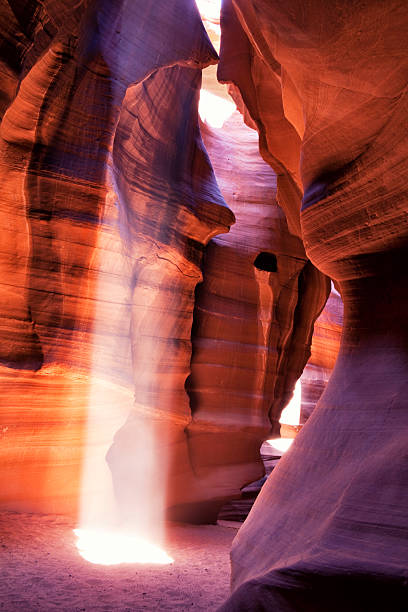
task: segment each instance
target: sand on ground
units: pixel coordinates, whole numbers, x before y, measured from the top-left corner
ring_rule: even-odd
[[[115,612],[203,610],[209,612],[217,609],[228,596],[230,572],[229,553],[236,529],[217,525],[196,526],[176,524],[168,526],[166,552],[174,558],[174,564],[158,566],[153,565],[125,564],[108,566],[89,563],[80,556],[76,547],[75,525],[67,517],[1,512],[0,517],[0,612],[60,611],[73,612],[91,612],[96,611]]]

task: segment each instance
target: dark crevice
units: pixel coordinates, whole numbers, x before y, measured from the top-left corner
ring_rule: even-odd
[[[260,252],[254,261],[253,265],[259,270],[270,272],[277,272],[277,258],[275,254],[267,252]]]

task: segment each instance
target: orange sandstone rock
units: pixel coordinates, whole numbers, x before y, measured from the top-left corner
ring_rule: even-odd
[[[0,105],[0,220],[0,376],[3,381],[1,503],[7,508],[76,513],[83,469],[88,475],[81,485],[91,499],[99,499],[101,485],[93,468],[102,465],[112,483],[124,521],[141,496],[139,474],[144,469],[150,492],[164,491],[163,504],[174,518],[212,520],[221,501],[236,494],[241,486],[260,474],[259,444],[271,432],[277,432],[279,416],[309,355],[313,322],[322,308],[328,292],[328,279],[307,260],[300,237],[299,210],[301,182],[297,166],[301,138],[282,114],[272,127],[273,107],[267,117],[255,115],[253,103],[244,95],[246,120],[265,132],[261,152],[267,161],[276,160],[278,199],[289,221],[275,202],[275,174],[257,155],[256,135],[232,120],[227,137],[221,138],[205,126],[205,140],[214,158],[223,193],[239,222],[229,238],[213,240],[203,261],[204,246],[216,235],[227,232],[235,218],[219,191],[200,133],[197,108],[202,69],[218,61],[193,2],[182,0],[167,2],[57,2],[32,0],[2,4],[0,27],[5,41],[0,53],[0,73],[3,84]],[[139,447],[156,455],[156,468],[141,469]],[[284,136],[286,144],[274,158],[270,151]],[[267,95],[274,99],[280,91],[278,78]],[[242,49],[250,44],[240,31]],[[149,444],[147,428],[156,441]],[[261,75],[264,63],[256,60]]]
[[[197,478],[219,504],[229,496],[239,494],[241,486],[262,477],[264,470],[259,453],[260,444],[268,437],[279,434],[279,417],[310,354],[310,342],[314,321],[324,304],[327,294],[327,279],[318,273],[314,274],[305,254],[301,240],[289,232],[283,210],[276,204],[276,175],[259,155],[256,133],[244,125],[239,114],[235,113],[220,131],[204,124],[202,132],[222,192],[236,216],[236,223],[228,234],[214,238],[206,249],[203,270],[203,283],[197,286],[192,340],[193,354],[187,388],[190,398],[192,418],[187,431],[190,458]]]
[[[131,394],[136,387],[136,404],[153,419],[166,415],[172,433],[184,447],[183,429],[191,416],[183,384],[189,370],[191,326],[195,286],[201,275],[199,265],[203,246],[215,233],[225,231],[234,220],[218,189],[198,131],[197,104],[201,68],[217,60],[194,4],[183,0],[171,2],[37,2],[4,4],[1,25],[4,40],[0,68],[4,83],[0,132],[1,219],[0,290],[0,359],[5,392],[3,396],[2,505],[30,510],[75,511],[79,494],[79,478],[90,427],[106,420],[107,404],[118,408],[111,424],[111,442],[115,431],[112,424],[132,407]],[[150,338],[150,353],[144,355],[142,338]],[[109,439],[92,441],[95,446],[109,443]]]
[[[221,610],[331,610],[404,609],[406,600],[406,541],[407,471],[404,456],[408,426],[406,406],[408,362],[405,316],[408,284],[405,263],[408,251],[406,138],[407,114],[407,51],[404,41],[408,17],[407,7],[403,2],[328,3],[321,0],[280,2],[235,0],[225,3],[219,77],[234,82],[259,130],[261,151],[284,178],[280,200],[293,224],[299,223],[307,255],[317,268],[337,281],[344,302],[345,318],[340,353],[326,389],[312,415],[266,483],[232,548],[232,582],[234,593]],[[292,196],[295,185],[303,193],[302,204]]]

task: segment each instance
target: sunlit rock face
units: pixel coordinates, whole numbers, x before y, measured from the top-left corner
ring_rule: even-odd
[[[279,417],[309,356],[313,323],[327,299],[328,280],[308,263],[301,240],[289,232],[283,210],[276,204],[276,174],[259,156],[257,133],[244,125],[241,115],[236,111],[220,131],[203,124],[202,133],[222,193],[235,214],[236,222],[228,234],[214,238],[206,249],[203,265],[203,283],[197,286],[192,340],[193,348],[191,371],[186,387],[190,397],[192,420],[187,429],[190,458],[201,490],[207,489],[215,511],[228,496],[237,495],[242,486],[263,476],[264,470],[259,453],[260,444],[268,437],[279,435]]]
[[[0,214],[2,223],[0,266],[0,352],[2,387],[1,505],[14,509],[75,512],[78,504],[82,466],[88,464],[88,495],[101,506],[95,462],[87,459],[87,451],[101,450],[100,457],[122,508],[135,495],[121,489],[118,474],[135,485],[122,463],[127,451],[130,468],[135,468],[134,447],[139,448],[144,429],[138,428],[130,450],[126,442],[128,427],[135,433],[135,417],[157,424],[167,446],[180,446],[179,461],[185,471],[188,460],[184,430],[191,417],[183,380],[188,376],[191,350],[190,340],[195,286],[201,277],[200,262],[204,244],[217,233],[227,231],[234,220],[219,191],[199,133],[197,110],[201,69],[217,60],[193,2],[181,0],[170,2],[24,2],[2,3],[0,22],[3,40],[0,68],[2,79],[0,142]],[[146,469],[146,479],[153,483],[155,474]],[[107,464],[104,455],[110,446]]]
[[[303,371],[301,378],[301,401],[300,424],[304,424],[310,416],[327,385],[339,352],[343,319],[343,303],[340,295],[332,285],[332,290],[321,314],[315,322],[310,357]]]
[[[139,85],[129,89],[124,101],[113,148],[114,183],[118,196],[120,230],[130,266],[131,344],[135,385],[135,404],[125,424],[116,434],[107,456],[118,500],[127,518],[133,516],[142,496],[159,497],[158,492],[165,496],[166,507],[183,506],[191,497],[198,505],[209,496],[207,489],[196,477],[190,458],[186,429],[191,419],[189,399],[185,389],[185,381],[190,371],[191,341],[195,288],[201,277],[201,263],[204,245],[217,233],[227,231],[234,218],[220,194],[199,132],[197,108],[201,73],[197,70],[176,66],[156,73]],[[141,451],[150,435],[158,471],[148,474],[145,487],[140,477]],[[170,511],[170,518],[190,519],[184,513],[176,516]],[[157,512],[160,500],[154,505]]]
[[[80,513],[82,527],[101,529],[111,514],[131,533],[158,525],[166,508],[171,519],[213,521],[221,503],[263,472],[258,450],[262,440],[279,432],[279,416],[310,353],[313,322],[323,306],[328,290],[328,279],[307,260],[297,227],[276,204],[276,175],[258,156],[256,134],[232,118],[225,137],[207,126],[202,127],[226,201],[240,221],[228,240],[214,240],[203,259],[204,248],[214,236],[227,232],[235,220],[218,187],[200,133],[197,111],[202,67],[213,66],[205,81],[209,92],[221,92],[214,79],[216,57],[193,2],[186,0],[166,2],[39,2],[33,1],[2,4],[0,26],[4,41],[1,52],[0,213],[2,223],[0,263],[0,370],[2,385],[1,505],[14,509]],[[218,19],[214,18],[212,36],[219,37]]]
[[[408,58],[404,39],[408,16],[405,2],[348,3],[304,2],[235,1],[223,3],[220,77],[241,92],[249,119],[259,128],[261,152],[283,178],[277,197],[287,212],[289,226],[297,227],[313,264],[337,281],[344,302],[345,320],[340,353],[331,379],[315,411],[267,482],[234,543],[232,553],[232,582],[234,593],[222,610],[353,610],[382,609],[403,610],[406,603],[406,539],[407,476],[405,454],[408,419],[406,405],[408,372],[406,315],[408,284],[405,264],[408,250],[406,136],[407,124],[406,78]]]

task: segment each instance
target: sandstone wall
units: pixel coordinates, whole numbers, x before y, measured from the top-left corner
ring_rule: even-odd
[[[97,506],[104,506],[101,490],[107,483],[112,488],[124,519],[145,493],[170,509],[172,518],[210,521],[222,501],[260,473],[259,442],[278,429],[278,418],[309,355],[313,322],[326,301],[329,279],[308,261],[300,240],[300,226],[292,205],[300,198],[300,180],[294,169],[300,139],[289,129],[294,146],[288,172],[284,163],[278,168],[278,200],[290,192],[285,216],[275,203],[275,175],[257,156],[255,134],[233,123],[225,140],[205,127],[204,131],[227,202],[240,218],[231,239],[212,242],[202,263],[205,246],[214,236],[227,232],[235,218],[220,192],[200,134],[197,110],[202,68],[216,63],[217,57],[206,34],[193,1],[143,2],[128,0],[71,2],[1,1],[1,45],[0,206],[0,372],[3,388],[1,420],[1,505],[13,509],[75,513],[84,493]],[[253,265],[261,252],[276,256],[276,272],[273,263]],[[143,449],[156,459],[148,469],[144,465]],[[195,300],[194,357],[191,339]],[[96,476],[103,465],[103,482]],[[269,161],[267,145],[260,148]],[[212,316],[205,315],[207,302]]]
[[[289,232],[283,210],[276,204],[276,174],[259,156],[257,134],[244,125],[240,115],[237,111],[220,130],[202,126],[203,137],[213,164],[218,183],[227,202],[234,211],[236,222],[228,234],[214,238],[206,249],[203,265],[203,283],[197,286],[192,339],[193,351],[190,376],[187,381],[193,420],[187,428],[190,457],[197,477],[220,504],[231,495],[237,495],[242,486],[263,476],[264,470],[259,451],[261,444],[266,438],[279,434],[279,417],[309,356],[314,321],[322,309],[327,296],[328,282],[324,275],[316,274],[308,262],[300,239]]]
[[[186,446],[182,432],[189,419],[188,399],[182,384],[189,371],[191,326],[195,285],[201,277],[200,262],[203,245],[217,232],[227,231],[234,218],[221,197],[198,131],[197,105],[202,67],[217,61],[194,4],[187,2],[122,2],[2,2],[2,118],[0,133],[1,212],[1,247],[0,352],[2,385],[2,505],[15,509],[75,512],[86,449],[106,446],[129,413],[149,413],[149,419],[164,421],[162,428]],[[88,438],[104,422],[109,434],[103,439]],[[180,462],[188,469],[186,450]]]
[[[304,424],[311,415],[315,407],[326,387],[336,361],[339,352],[343,320],[343,303],[340,295],[332,285],[332,290],[321,314],[315,322],[311,348],[311,354],[301,376],[301,402],[300,423]]]
[[[408,16],[405,2],[377,2],[371,3],[281,2],[234,0],[223,5],[220,78],[239,89],[249,115],[259,130],[261,151],[282,178],[277,196],[294,228],[298,228],[312,263],[338,283],[345,306],[345,319],[340,353],[328,385],[314,413],[267,482],[234,543],[232,553],[232,596],[222,610],[329,610],[403,609],[406,601],[406,512],[406,464],[403,451],[407,433],[407,339],[405,319],[407,292],[406,260],[408,245],[407,205],[406,122],[407,55],[404,40]]]

